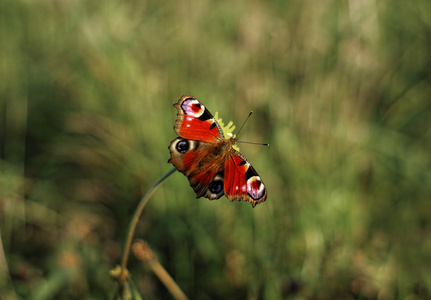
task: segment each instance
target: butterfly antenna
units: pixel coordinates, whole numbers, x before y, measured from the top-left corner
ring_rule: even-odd
[[[240,143],[247,144],[260,145],[265,146],[269,146],[269,144],[263,143],[248,142],[244,141],[238,141],[238,140],[235,142]],[[253,111],[250,111],[249,115],[247,117],[240,128],[237,134],[236,133],[237,138],[239,134],[243,128],[245,124],[251,115],[252,115]]]
[[[250,111],[249,115],[247,117],[240,128],[236,135],[237,137],[243,128],[245,124],[251,115],[252,115],[253,111]]]
[[[258,145],[265,146],[269,146],[269,144],[267,143],[259,143],[251,142],[241,141],[237,141],[237,143],[249,144]]]

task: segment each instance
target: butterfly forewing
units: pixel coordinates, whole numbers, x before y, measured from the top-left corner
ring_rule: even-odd
[[[224,174],[225,180],[225,193],[230,201],[238,200],[249,201],[253,206],[266,200],[266,189],[258,174],[241,153],[236,151],[225,163],[225,170]]]
[[[221,128],[212,115],[197,99],[186,95],[187,96],[182,96],[178,103],[174,105],[178,111],[178,117],[174,128],[177,134],[183,138],[209,142],[214,142],[224,137]]]

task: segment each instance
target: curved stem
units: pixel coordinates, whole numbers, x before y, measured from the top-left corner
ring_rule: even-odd
[[[2,286],[1,288],[5,288],[5,293],[8,289],[7,285],[10,285],[11,289],[10,293],[9,294],[10,299],[16,300],[18,299],[16,293],[14,283],[11,278],[10,273],[7,262],[2,241],[1,229],[0,232],[0,278],[1,278],[6,282],[2,283],[6,286]]]
[[[122,259],[121,270],[119,281],[120,286],[122,286],[127,276],[124,276],[128,273],[125,272],[129,256],[132,241],[136,227],[136,225],[143,210],[148,201],[151,196],[162,182],[173,173],[178,169],[174,167],[166,173],[149,189],[145,195],[140,201],[130,222],[129,226]]]

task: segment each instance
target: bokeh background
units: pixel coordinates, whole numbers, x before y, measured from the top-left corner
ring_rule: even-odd
[[[249,203],[197,199],[185,176],[177,172],[167,179],[152,197],[138,224],[136,236],[147,241],[164,267],[191,299],[430,299],[431,295],[431,146],[431,1],[406,1],[349,0],[299,1],[150,1],[2,0],[0,4],[0,183],[1,275],[1,299],[113,299],[115,286],[108,273],[120,260],[128,223],[140,198],[157,179],[170,169],[168,145],[176,136],[173,129],[177,111],[171,106],[185,93],[200,99],[213,114],[218,111],[223,120],[241,124],[251,109],[255,113],[241,133],[240,140],[269,143],[270,147],[241,144],[241,150],[261,176],[268,189],[268,200],[253,209]],[[172,299],[150,268],[132,256],[128,266],[135,285],[143,299]]]

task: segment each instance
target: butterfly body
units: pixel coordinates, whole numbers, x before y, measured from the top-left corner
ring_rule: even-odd
[[[220,126],[208,110],[195,98],[185,95],[174,105],[178,111],[178,117],[174,129],[179,137],[172,141],[169,147],[171,157],[168,162],[172,163],[178,170],[188,177],[191,186],[196,193],[198,198],[203,196],[211,200],[218,199],[224,194],[230,201],[241,200],[250,202],[253,206],[266,200],[267,194],[264,184],[255,170],[242,154],[232,147],[238,139],[234,138],[226,139]]]

